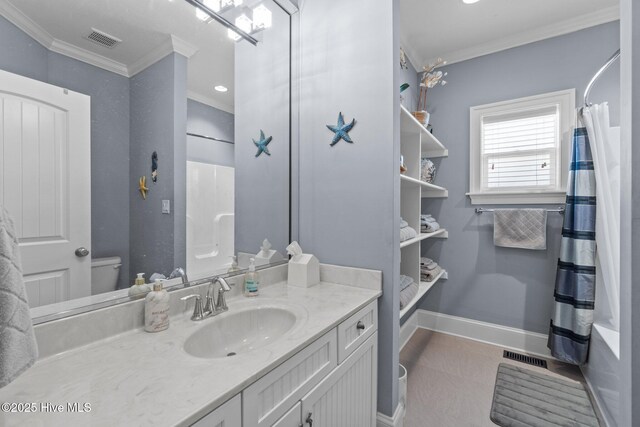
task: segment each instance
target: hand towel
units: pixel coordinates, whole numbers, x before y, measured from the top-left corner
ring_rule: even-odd
[[[494,245],[503,247],[529,249],[534,250],[546,250],[546,231],[547,213],[545,209],[496,209],[494,213]]]
[[[408,227],[408,225],[409,225],[407,221],[403,220],[404,219],[400,218],[400,229]]]
[[[12,221],[4,208],[0,206],[0,388],[4,387],[33,365],[37,359],[38,353],[29,307],[22,275],[18,244]]]

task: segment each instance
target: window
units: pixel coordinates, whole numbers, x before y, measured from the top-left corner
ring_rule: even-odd
[[[488,203],[493,204],[564,203],[572,127],[575,119],[575,89],[473,107],[470,110],[470,195],[472,204]]]

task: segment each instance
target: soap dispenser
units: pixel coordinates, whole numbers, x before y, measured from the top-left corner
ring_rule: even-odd
[[[231,256],[232,260],[231,266],[230,267],[227,272],[229,273],[233,273],[237,271],[239,271],[239,269],[237,261],[237,256]]]
[[[130,287],[128,293],[129,297],[136,298],[141,297],[147,294],[151,291],[151,286],[145,282],[144,275],[146,273],[137,273],[137,277],[134,282],[134,285]]]
[[[249,271],[245,274],[244,281],[244,295],[247,297],[253,297],[258,296],[259,276],[255,269],[255,257],[250,259]]]
[[[170,297],[167,291],[163,289],[163,280],[159,279],[154,282],[153,291],[148,293],[145,299],[145,331],[150,332],[158,332],[168,329],[169,325]]]

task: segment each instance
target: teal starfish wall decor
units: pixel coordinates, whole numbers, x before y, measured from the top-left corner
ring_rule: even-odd
[[[328,129],[335,133],[330,146],[333,146],[342,139],[348,143],[354,143],[348,134],[348,133],[354,126],[357,120],[353,119],[350,124],[345,124],[343,115],[340,111],[338,118],[338,122],[336,126],[326,125]]]
[[[264,133],[263,130],[260,130],[260,137],[259,141],[253,140],[253,144],[254,143],[258,149],[258,150],[255,156],[256,157],[260,156],[263,152],[268,155],[270,156],[270,153],[267,147],[268,145],[272,140],[272,136],[270,136],[266,138]]]

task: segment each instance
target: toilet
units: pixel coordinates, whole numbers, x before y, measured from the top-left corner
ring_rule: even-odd
[[[93,295],[114,291],[116,290],[121,264],[121,258],[116,256],[117,257],[96,258],[91,260],[91,290]]]

